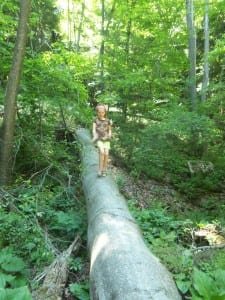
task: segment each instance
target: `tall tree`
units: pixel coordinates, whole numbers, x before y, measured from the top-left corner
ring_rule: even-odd
[[[108,35],[110,23],[111,23],[112,17],[115,10],[116,2],[116,0],[113,1],[111,9],[109,13],[108,20],[108,21],[105,27],[105,17],[106,13],[105,8],[105,0],[101,0],[101,42],[99,54],[99,61],[98,65],[100,69],[100,87],[103,92],[105,84],[104,81],[104,71],[105,65],[104,67],[105,61],[105,40],[107,35]]]
[[[105,1],[103,0],[101,0],[101,42],[99,55],[99,59],[100,75],[100,86],[101,90],[104,90],[104,60],[105,42]]]
[[[204,60],[203,73],[203,77],[201,93],[201,100],[204,101],[206,100],[207,90],[207,89],[209,82],[209,63],[208,59],[209,51],[209,18],[208,14],[209,6],[209,0],[205,0],[205,6],[204,25]]]
[[[189,70],[188,87],[188,91],[191,102],[192,108],[194,111],[196,104],[196,33],[194,21],[194,5],[193,0],[186,0],[186,10],[187,16],[186,14],[187,19],[188,39],[188,44],[189,64]]]
[[[71,45],[71,13],[70,4],[70,0],[67,0],[67,28],[68,42],[70,48]]]
[[[130,56],[130,46],[132,31],[132,13],[134,10],[136,2],[135,0],[131,0],[131,4],[128,0],[128,12],[129,16],[126,29],[126,37],[125,50],[126,64],[128,68]],[[127,101],[124,101],[122,107],[123,114],[124,118],[124,121],[126,121],[127,115],[127,109],[128,109],[127,105]]]
[[[60,39],[59,30],[59,19],[60,13],[56,6],[55,0],[46,0],[44,1],[39,0],[32,1],[31,15],[30,18],[31,20],[29,26],[31,34],[29,34],[29,40],[28,47],[30,42],[31,49],[35,52],[39,52],[51,49],[51,44],[59,40]]]
[[[13,60],[12,66],[10,71],[6,89],[4,109],[4,114],[2,134],[1,144],[0,167],[0,185],[6,185],[9,181],[11,173],[12,153],[14,136],[16,113],[16,102],[18,90],[21,74],[22,68],[26,45],[29,13],[30,15],[31,0],[20,0],[20,13],[17,34],[16,42],[14,51]]]
[[[76,44],[77,52],[81,51],[80,50],[80,39],[82,31],[83,22],[84,18],[85,5],[85,1],[83,1],[81,5],[81,13],[79,25],[77,35],[77,42]]]

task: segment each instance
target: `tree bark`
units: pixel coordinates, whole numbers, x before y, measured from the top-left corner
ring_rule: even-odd
[[[69,247],[69,248],[59,255],[56,258],[52,263],[46,270],[46,271],[36,278],[36,282],[44,278],[42,285],[35,291],[33,291],[32,295],[34,300],[42,300],[46,299],[51,300],[61,300],[63,296],[64,289],[67,281],[68,273],[68,267],[69,259],[73,251],[77,251],[80,246],[80,239],[78,236],[73,242]]]
[[[107,24],[105,28],[105,14],[106,16],[105,7],[105,0],[101,0],[101,42],[99,54],[99,59],[98,66],[100,70],[100,88],[101,92],[103,92],[105,87],[104,72],[105,74],[105,57],[104,59],[105,53],[105,41],[106,37],[108,34],[109,28],[113,15],[115,9],[116,1],[116,0],[113,1],[111,10],[110,11]]]
[[[209,84],[209,63],[208,59],[209,53],[209,18],[208,14],[209,4],[209,0],[205,0],[205,7],[204,26],[204,58],[203,77],[201,93],[201,100],[204,101],[206,100],[208,84]]]
[[[196,104],[196,34],[194,20],[194,7],[193,0],[186,0],[187,19],[188,39],[188,46],[189,52],[188,50],[189,58],[189,70],[188,89],[189,97],[191,101],[192,109],[193,110],[195,110]]]
[[[69,49],[71,46],[71,17],[70,13],[71,15],[70,6],[70,0],[67,0],[67,27],[68,41]]]
[[[77,52],[80,52],[80,41],[82,30],[84,17],[85,5],[85,0],[81,5],[81,12],[80,21],[77,34],[77,42],[76,44]]]
[[[83,186],[85,194],[88,214],[88,246],[90,253],[90,295],[91,299],[95,300],[99,299],[104,300],[134,300],[138,299],[147,300],[176,300],[181,299],[174,283],[171,275],[155,256],[151,253],[145,244],[139,229],[129,212],[125,200],[109,176],[102,178],[97,178],[98,155],[92,144],[88,131],[80,128],[77,132],[77,136],[83,147],[82,155],[83,167]]]
[[[5,101],[4,110],[4,116],[2,133],[0,160],[0,185],[6,185],[9,181],[11,173],[12,153],[14,134],[16,114],[16,101],[17,95],[21,74],[26,45],[27,35],[27,25],[30,12],[31,2],[30,0],[20,0],[20,14],[15,47],[12,66],[10,71],[6,89]]]

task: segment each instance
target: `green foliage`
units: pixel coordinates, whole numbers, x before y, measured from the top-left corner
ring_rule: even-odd
[[[0,288],[0,300],[32,300],[32,297],[27,287],[19,287],[21,288],[10,289],[6,289]]]
[[[161,181],[166,181],[172,183],[182,192],[186,194],[189,198],[193,198],[207,190],[212,191],[218,191],[222,189],[225,175],[222,168],[218,164],[218,159],[214,154],[221,139],[221,133],[218,129],[213,121],[206,117],[193,112],[186,112],[181,109],[174,109],[168,112],[161,121],[152,121],[143,126],[141,123],[128,122],[125,126],[121,125],[117,133],[118,139],[114,147],[115,153],[122,158],[132,174],[138,177],[143,174]],[[188,160],[199,161],[197,160],[209,161],[217,166],[214,172],[198,172],[191,176],[188,166]]]
[[[186,30],[184,21],[185,9],[184,1],[177,1],[175,6],[173,2],[157,1],[140,1],[138,2],[125,2],[119,4],[116,11],[113,16],[113,24],[119,24],[116,26],[111,26],[107,36],[106,53],[105,58],[108,75],[106,78],[107,88],[117,93],[119,106],[125,111],[130,110],[134,106],[138,113],[148,113],[151,104],[154,100],[165,99],[172,101],[176,101],[181,94],[181,88],[185,80],[184,76],[187,66],[187,59],[184,52],[186,41]]]
[[[155,255],[161,259],[163,263],[173,274],[176,283],[179,290],[185,298],[189,299],[190,293],[194,299],[210,300],[215,299],[225,299],[224,288],[225,268],[224,251],[217,250],[217,251],[204,254],[195,254],[190,248],[191,242],[191,233],[194,226],[194,222],[181,215],[177,217],[171,215],[166,209],[162,207],[158,201],[150,207],[142,209],[138,208],[133,200],[129,200],[128,203],[131,211],[143,233],[144,239]],[[204,212],[201,212],[201,218],[205,216]],[[188,216],[192,218],[192,214],[190,211]]]
[[[14,212],[9,214],[1,209],[0,214],[0,221],[5,224],[0,229],[0,234],[1,244],[3,247],[10,246],[22,257],[30,263],[39,263],[40,265],[49,261],[52,257],[52,255],[46,247],[43,237],[42,233],[38,227],[34,225],[34,222],[31,222],[27,216],[18,214]],[[5,268],[15,267],[8,264]]]
[[[188,292],[191,286],[191,275],[193,268],[193,256],[191,252],[187,247],[188,243],[187,235],[193,225],[193,223],[189,220],[178,220],[159,205],[157,205],[144,209],[135,208],[133,201],[129,201],[129,206],[137,222],[143,233],[144,238],[148,245],[156,256],[160,258],[167,267],[174,275],[178,288],[184,295]],[[179,260],[176,258],[179,257]]]
[[[221,300],[225,299],[225,270],[216,270],[213,272],[209,274],[207,274],[195,268],[194,271],[193,276],[193,280],[192,299],[217,300]]]
[[[122,188],[125,187],[126,182],[124,177],[121,173],[121,175],[118,175],[115,180],[116,180],[116,183],[119,189],[120,190],[124,189]]]
[[[19,8],[18,1],[14,0],[12,1],[4,1],[4,3],[1,3],[0,8],[0,25],[1,29],[0,40],[1,47],[0,48],[0,66],[1,72],[0,77],[1,85],[3,84],[5,85],[7,75],[8,75],[9,70],[11,63],[13,47],[14,47],[16,27],[17,27],[17,19]]]
[[[70,270],[77,272],[82,270],[82,269],[84,265],[83,259],[81,257],[78,257],[74,258],[72,261],[71,259],[70,266]]]
[[[52,44],[61,38],[59,34],[59,29],[60,13],[56,6],[56,0],[47,0],[43,2],[42,0],[37,0],[32,2],[32,6],[30,20],[30,29],[29,36],[31,47],[31,56],[35,52],[39,52],[44,50],[48,50]]]
[[[86,282],[82,283],[75,283],[70,285],[70,290],[72,294],[80,300],[87,300],[91,299],[89,297],[89,292],[88,294],[89,288],[89,284]]]
[[[25,264],[22,259],[18,257],[14,254],[10,248],[5,248],[0,251],[0,299],[5,300],[10,300],[8,299],[17,300],[19,299],[24,300],[32,300],[31,295],[26,285],[25,270]]]
[[[32,2],[32,10],[29,27],[30,29],[22,80],[18,96],[18,116],[13,157],[16,183],[4,198],[0,211],[0,242],[1,247],[11,247],[33,267],[49,263],[53,257],[43,238],[43,227],[47,230],[58,247],[62,249],[69,244],[75,232],[83,236],[85,228],[85,217],[82,201],[81,189],[78,177],[80,170],[79,149],[75,143],[69,145],[66,135],[74,132],[78,126],[90,126],[92,115],[89,105],[102,101],[118,109],[115,127],[114,152],[129,169],[132,175],[139,177],[145,176],[171,183],[189,199],[200,199],[202,194],[222,191],[225,180],[225,133],[224,113],[225,109],[224,78],[224,0],[215,2],[210,8],[210,82],[207,101],[199,106],[196,112],[187,112],[185,83],[187,76],[187,33],[185,21],[185,4],[183,0],[171,1],[159,0],[119,1],[111,15],[110,0],[105,7],[105,24],[109,21],[105,34],[104,63],[104,92],[97,97],[88,86],[100,73],[96,63],[97,58],[91,59],[92,55],[79,54],[68,50],[61,42],[58,24],[60,13],[54,0],[38,0]],[[137,211],[132,207],[135,216],[142,230],[146,241],[152,249],[174,273],[178,287],[183,294],[192,292],[194,299],[207,297],[203,280],[216,286],[214,296],[210,294],[212,299],[223,297],[220,280],[224,269],[224,255],[217,255],[214,261],[200,263],[199,269],[206,271],[205,275],[195,270],[192,284],[193,256],[187,248],[189,244],[187,233],[192,225],[191,221],[181,221],[167,214],[166,210],[159,207],[143,211]],[[0,42],[0,100],[2,104],[15,41],[19,5],[17,0],[2,2],[0,6],[0,23],[1,27]],[[1,267],[0,280],[2,299],[28,299],[26,287],[20,287],[17,294],[22,296],[14,297],[15,290],[4,289],[6,284],[10,285],[15,276],[13,272],[20,273],[23,265],[16,259],[11,257],[12,264],[6,259]],[[202,208],[192,212],[192,219],[223,217],[224,205],[211,200],[202,204]],[[199,42],[198,46],[197,77],[200,84],[203,55],[202,34],[203,0],[196,8],[196,22]],[[203,160],[214,163],[214,172],[190,175],[187,164],[188,160]],[[85,45],[86,33],[84,26],[97,31],[93,21],[98,17],[94,15],[92,21],[86,12],[81,36],[84,43],[81,48],[87,50],[90,46]],[[78,299],[88,299],[86,283],[71,285],[71,290]],[[71,268],[75,273],[84,267],[83,261],[79,258],[72,263]],[[65,126],[62,141],[57,139],[56,130]],[[124,177],[118,177],[117,182],[121,188],[124,184]],[[215,275],[209,265],[221,270]],[[74,24],[78,25],[79,21],[76,13]]]
[[[84,217],[80,210],[79,212],[73,211],[69,211],[65,212],[61,211],[58,211],[54,213],[50,226],[50,227],[54,232],[59,233],[66,232],[64,233],[68,236],[67,237],[72,239],[75,233],[78,234],[83,235],[85,230]]]
[[[84,84],[90,77],[93,71],[93,66],[92,61],[81,55],[67,51],[59,44],[57,44],[55,50],[51,52],[50,51],[39,54],[25,61],[23,88],[23,92],[20,98],[22,107],[24,108],[27,113],[29,107],[30,109],[29,114],[37,120],[37,112],[42,115],[48,111],[49,114],[56,119],[59,116],[55,113],[60,111],[60,105],[63,106],[64,115],[72,116],[76,122],[77,121],[86,123],[91,116],[86,107],[87,94],[87,90]],[[60,121],[62,124],[62,116],[60,116]]]
[[[176,182],[176,186],[182,193],[186,194],[188,199],[194,199],[199,196],[200,196],[206,192],[206,191],[211,192],[219,192],[223,189],[224,181],[224,174],[222,170],[218,170],[217,172],[213,172],[208,174],[197,174],[193,176],[187,180],[178,182]]]
[[[93,65],[92,61],[84,56],[64,50],[61,44],[57,44],[54,52],[46,52],[38,54],[30,58],[25,61],[23,81],[21,85],[21,90],[18,96],[20,115],[16,132],[17,136],[16,142],[15,153],[17,158],[16,171],[25,174],[30,170],[37,171],[46,167],[53,163],[56,169],[62,168],[62,162],[69,158],[69,155],[64,151],[67,146],[67,138],[71,143],[75,129],[78,124],[83,124],[83,126],[89,126],[92,118],[92,113],[86,102],[88,95],[88,91],[85,84],[89,79],[92,73]],[[63,137],[58,137],[58,131],[62,132]]]
[[[25,266],[23,260],[19,258],[15,256],[14,257],[11,253],[7,253],[6,250],[5,251],[1,251],[0,260],[1,268],[5,271],[10,273],[11,272],[19,272],[23,270]]]

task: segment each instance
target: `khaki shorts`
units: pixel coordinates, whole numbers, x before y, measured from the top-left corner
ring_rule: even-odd
[[[97,146],[101,152],[105,152],[106,151],[108,152],[110,148],[110,142],[108,141],[103,141],[99,140],[98,142],[97,140]]]

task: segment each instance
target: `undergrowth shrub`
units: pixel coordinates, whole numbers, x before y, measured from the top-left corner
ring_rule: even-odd
[[[221,132],[216,126],[214,122],[207,117],[193,112],[182,111],[181,108],[169,113],[160,121],[149,121],[145,120],[145,124],[132,121],[120,126],[117,130],[115,142],[113,149],[114,153],[124,162],[133,175],[139,177],[143,174],[151,178],[161,181],[165,181],[174,184],[178,190],[184,193],[191,199],[207,191],[217,192],[221,190],[225,180],[224,163],[225,159],[224,150],[221,154],[219,145],[217,144],[221,142]],[[189,160],[194,161],[211,162],[215,168],[204,173],[201,170],[195,174],[191,175],[188,165]]]
[[[215,300],[213,299],[221,300],[225,299],[225,270],[219,269],[215,270],[210,273],[206,273],[199,270],[195,268],[193,274],[193,285],[191,289],[192,299],[195,300]]]
[[[26,266],[23,260],[19,257],[14,254],[11,248],[4,248],[0,250],[0,299],[3,300],[32,300],[32,298],[27,285],[27,273]]]
[[[72,295],[76,297],[76,299],[81,300],[88,300],[90,299],[89,294],[89,284],[86,282],[82,282],[84,283],[76,283],[70,284],[69,288]]]
[[[26,259],[27,263],[31,265],[35,264],[42,265],[50,262],[52,258],[52,254],[47,247],[44,240],[43,235],[39,227],[35,225],[35,220],[25,216],[25,215],[12,212],[9,213],[5,211],[1,210],[0,213],[0,222],[5,225],[0,227],[0,233],[1,247],[12,247],[16,253],[18,255]]]
[[[79,235],[83,235],[84,233],[85,226],[84,222],[86,218],[84,216],[84,212],[78,211],[80,212],[70,210],[66,212],[60,211],[55,212],[51,222],[49,225],[50,230],[56,234],[54,235],[61,235],[61,236],[66,234],[67,238],[72,240],[73,239],[75,234]]]
[[[131,211],[143,233],[144,239],[147,245],[156,256],[160,258],[162,262],[172,273],[178,288],[184,299],[206,300],[212,300],[217,299],[221,300],[225,299],[225,280],[225,251],[216,249],[208,252],[195,252],[191,250],[192,240],[191,233],[194,226],[196,226],[195,222],[181,215],[178,217],[173,216],[164,208],[159,203],[155,204],[148,208],[138,208],[133,200],[129,200],[128,203]],[[201,217],[205,218],[205,213],[201,212]]]

